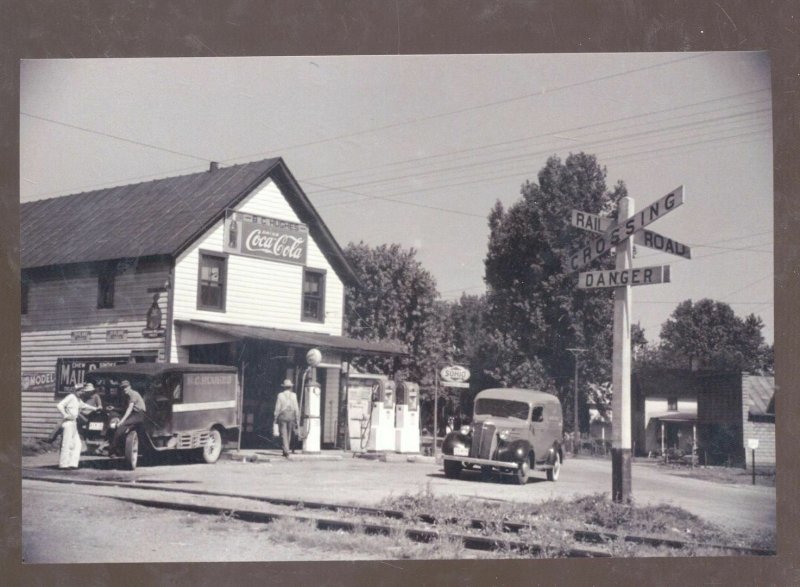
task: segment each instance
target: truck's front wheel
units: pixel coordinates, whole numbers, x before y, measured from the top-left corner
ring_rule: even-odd
[[[209,438],[202,450],[202,458],[205,463],[212,464],[217,462],[221,453],[222,447],[222,439],[219,430],[215,429],[211,429],[209,433]]]
[[[139,457],[139,448],[138,433],[134,430],[130,430],[125,437],[125,458],[127,466],[131,471],[136,469]]]

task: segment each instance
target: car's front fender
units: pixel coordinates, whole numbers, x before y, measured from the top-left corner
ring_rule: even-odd
[[[497,450],[497,460],[507,462],[519,462],[525,459],[531,451],[531,444],[526,440],[522,439],[518,439],[510,442],[501,444]]]
[[[442,453],[446,455],[454,455],[454,447],[459,446],[469,450],[471,443],[470,437],[459,432],[452,432],[445,437],[442,446]]]

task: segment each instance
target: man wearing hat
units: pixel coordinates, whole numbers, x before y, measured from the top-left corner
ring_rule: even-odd
[[[146,409],[144,400],[140,394],[132,388],[128,380],[123,380],[119,386],[125,393],[128,400],[128,404],[125,413],[118,423],[110,452],[113,453],[115,447],[119,446],[119,440],[124,437],[131,428],[144,421]]]
[[[278,394],[274,412],[274,425],[278,426],[282,442],[282,448],[283,456],[288,459],[292,435],[299,426],[299,422],[300,412],[296,395],[293,390],[293,382],[289,379],[285,379],[282,385],[283,390]]]
[[[91,390],[94,391],[94,386],[90,383],[85,386],[78,384],[58,403],[57,408],[63,419],[60,426],[61,432],[61,446],[59,464],[59,469],[77,469],[79,465],[80,455],[82,448],[82,442],[77,429],[77,420],[82,410],[94,411],[99,408],[84,403],[81,399],[81,395],[91,386]]]

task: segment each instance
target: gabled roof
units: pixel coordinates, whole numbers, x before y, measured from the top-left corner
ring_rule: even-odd
[[[301,221],[309,226],[310,233],[341,278],[348,284],[356,284],[357,280],[340,247],[282,160],[274,158],[202,172],[25,203],[20,206],[21,264],[23,269],[68,264],[153,256],[177,256],[224,216],[226,209],[235,206],[268,177],[274,180]]]
[[[752,418],[775,417],[775,412],[774,402],[775,388],[774,377],[770,376],[757,376],[749,375],[743,377],[743,393],[749,402],[748,415]]]

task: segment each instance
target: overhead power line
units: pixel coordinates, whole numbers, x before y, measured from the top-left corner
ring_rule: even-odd
[[[306,178],[307,180],[329,179],[343,175],[360,174],[387,167],[393,167],[410,163],[418,164],[430,162],[435,159],[468,153],[482,153],[489,149],[502,146],[507,146],[542,138],[547,138],[568,133],[572,133],[632,120],[655,116],[719,102],[748,95],[769,91],[771,88],[761,88],[755,90],[674,107],[627,116],[595,123],[578,126],[505,141],[481,145],[473,147],[385,163],[371,167],[356,169]],[[763,99],[757,101],[731,105],[727,108],[740,107],[760,103]],[[708,112],[702,111],[682,115],[681,117],[699,116]]]
[[[224,160],[226,162],[262,156],[272,153],[284,152],[291,150],[364,135],[376,132],[424,122],[444,117],[457,115],[482,109],[552,94],[584,85],[595,83],[662,67],[714,54],[710,52],[704,52],[690,55],[676,59],[637,68],[630,69],[625,71],[544,89],[534,92],[445,112],[439,113],[344,134],[279,148],[257,152]]]

